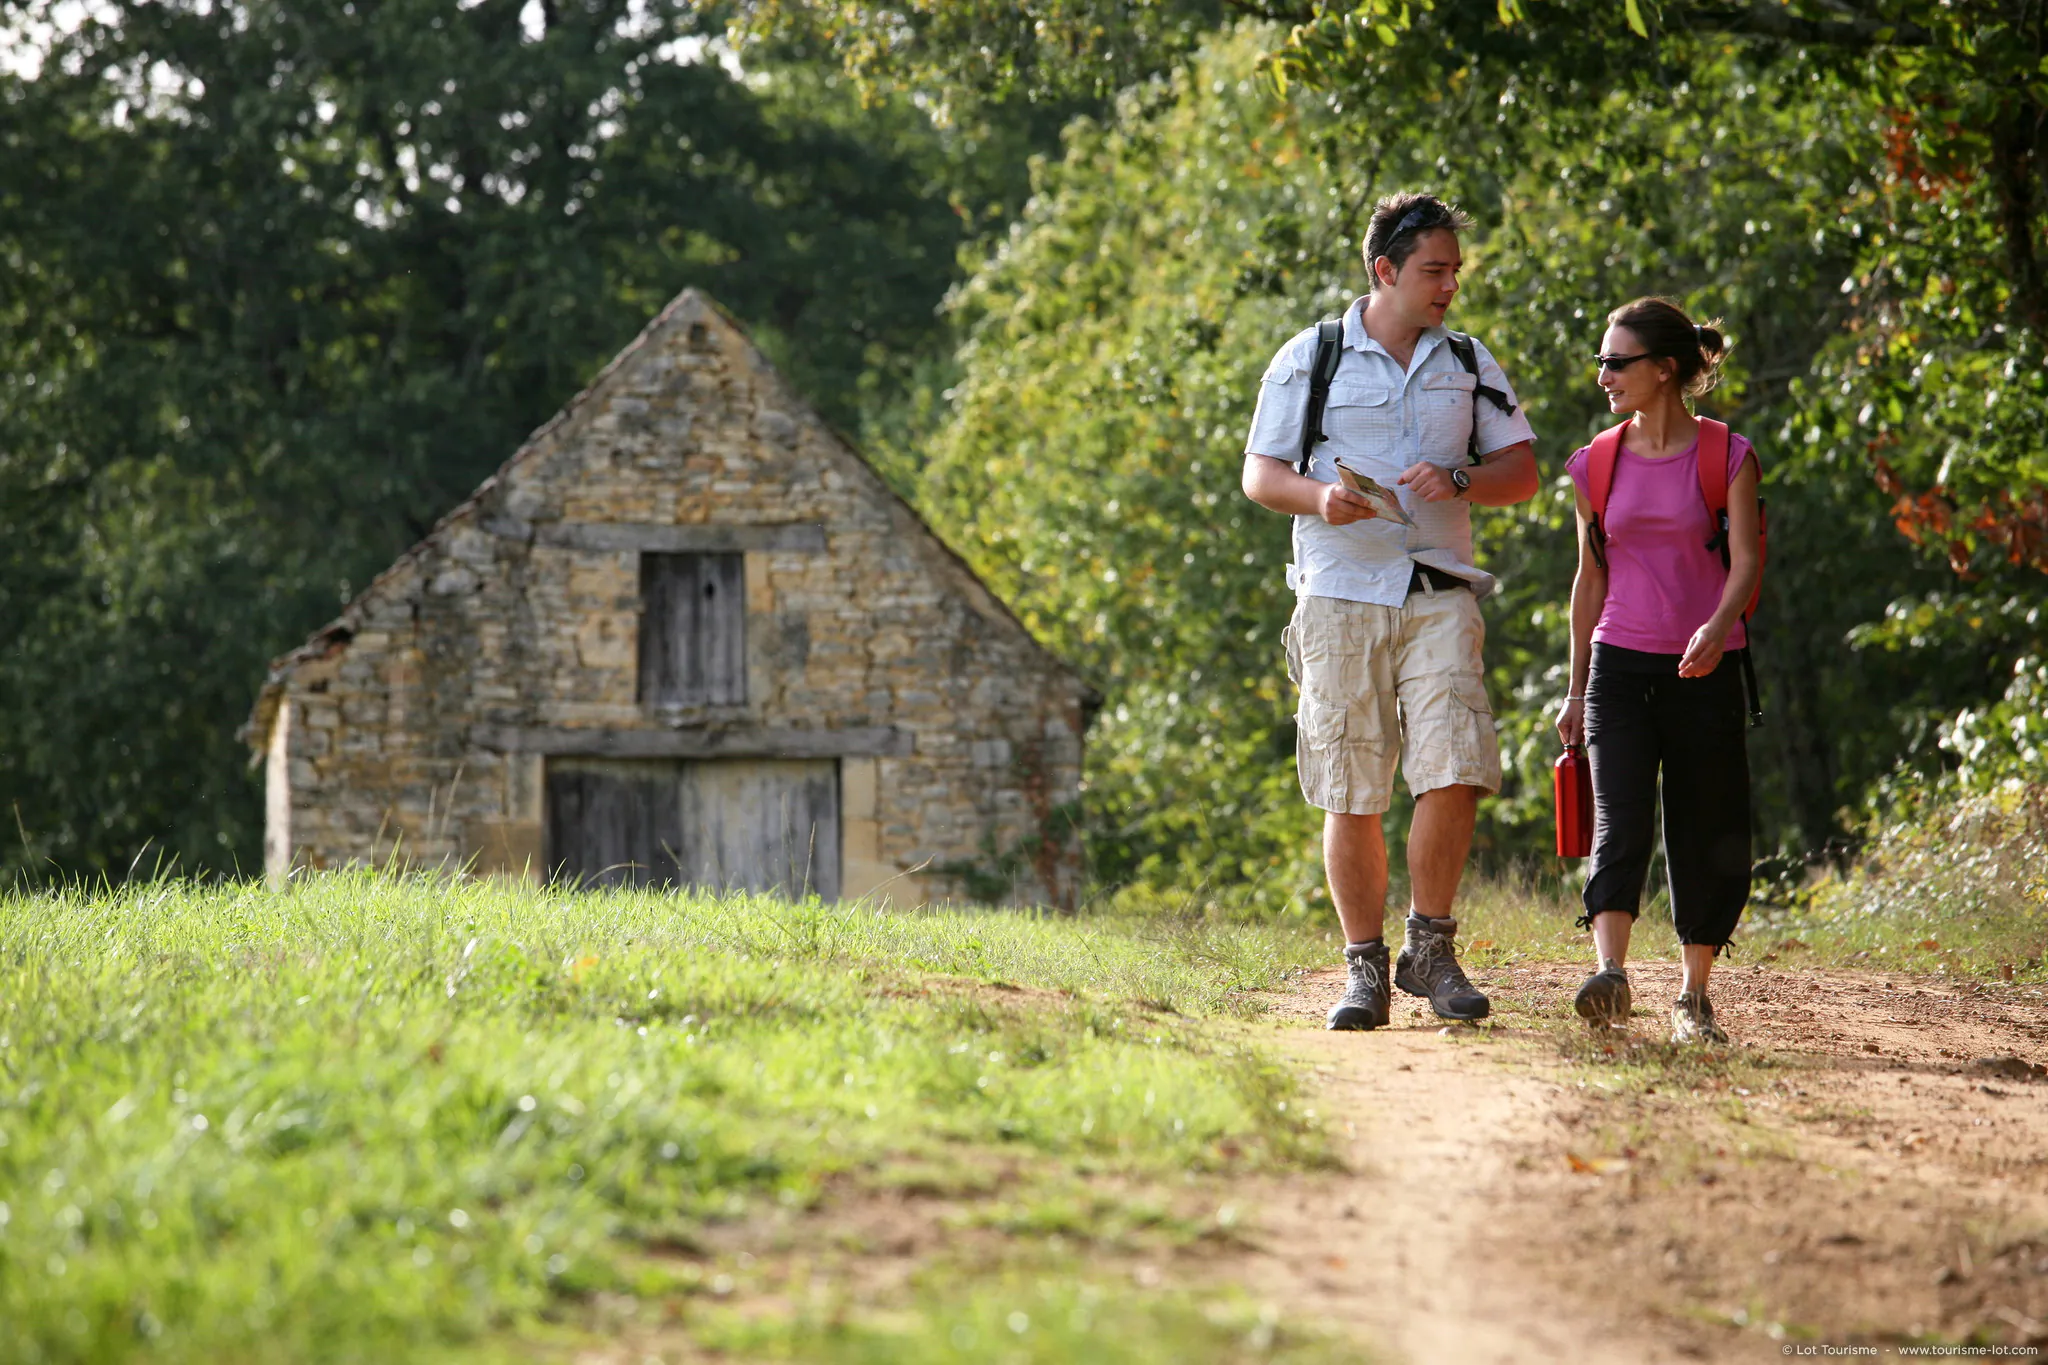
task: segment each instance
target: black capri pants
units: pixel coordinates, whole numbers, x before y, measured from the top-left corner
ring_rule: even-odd
[[[1596,807],[1591,872],[1583,893],[1582,927],[1590,927],[1593,915],[1614,910],[1637,917],[1653,849],[1655,811],[1661,777],[1663,837],[1675,927],[1680,943],[1726,948],[1748,899],[1751,867],[1750,800],[1740,651],[1728,651],[1712,674],[1691,680],[1678,677],[1679,655],[1649,653],[1594,643],[1583,713]]]

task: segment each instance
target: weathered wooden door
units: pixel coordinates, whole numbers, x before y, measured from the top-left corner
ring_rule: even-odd
[[[795,898],[812,891],[830,901],[840,892],[839,782],[836,760],[731,759],[709,760],[624,760],[563,758],[549,760],[546,788],[549,866],[556,878],[591,885],[686,885],[718,890],[776,891]]]
[[[548,762],[546,781],[547,864],[555,878],[580,884],[604,886],[664,884],[677,881],[672,852],[681,840],[677,811],[675,763],[567,759]]]

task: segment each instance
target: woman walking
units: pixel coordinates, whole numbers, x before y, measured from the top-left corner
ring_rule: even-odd
[[[1749,440],[1691,414],[1686,403],[1712,388],[1726,345],[1715,326],[1696,324],[1672,301],[1647,297],[1613,311],[1602,341],[1598,379],[1613,412],[1631,416],[1566,463],[1577,492],[1579,555],[1571,605],[1571,684],[1556,728],[1566,745],[1586,745],[1591,763],[1595,810],[1592,862],[1579,925],[1592,930],[1599,968],[1578,991],[1574,1008],[1593,1025],[1618,1026],[1629,1018],[1632,994],[1624,964],[1650,861],[1661,775],[1664,846],[1675,926],[1683,951],[1683,984],[1672,1014],[1672,1042],[1726,1043],[1707,994],[1713,959],[1728,943],[1749,895],[1750,825],[1742,672],[1746,616],[1760,578],[1758,464]],[[1725,492],[1725,517],[1709,504]]]

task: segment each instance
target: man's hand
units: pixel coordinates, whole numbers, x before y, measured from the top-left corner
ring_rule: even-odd
[[[1241,485],[1246,496],[1262,507],[1292,515],[1314,515],[1334,526],[1342,526],[1377,517],[1371,501],[1337,483],[1324,483],[1298,474],[1288,461],[1248,452],[1246,456]]]
[[[1407,468],[1398,478],[1397,483],[1410,487],[1423,501],[1432,502],[1448,500],[1458,496],[1458,490],[1451,480],[1447,469],[1428,462],[1421,462]]]
[[[1366,498],[1338,484],[1322,485],[1318,499],[1317,514],[1331,526],[1340,526],[1368,519],[1376,519],[1378,515]]]

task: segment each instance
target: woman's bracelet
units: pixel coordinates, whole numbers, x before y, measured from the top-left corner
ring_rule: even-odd
[[[1585,694],[1567,694],[1566,701],[1583,701],[1585,698]]]

